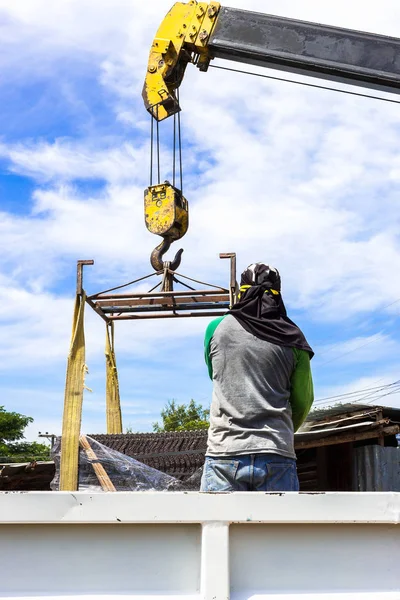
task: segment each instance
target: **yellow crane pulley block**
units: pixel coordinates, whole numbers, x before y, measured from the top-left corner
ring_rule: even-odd
[[[163,183],[147,187],[144,193],[145,221],[147,229],[152,233],[156,234],[168,239],[171,242],[179,239],[184,236],[188,228],[188,201],[183,197],[182,192],[167,181]]]

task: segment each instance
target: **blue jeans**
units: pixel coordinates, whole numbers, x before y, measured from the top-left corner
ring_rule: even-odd
[[[256,454],[226,457],[206,457],[201,483],[201,492],[254,491],[274,492],[299,491],[299,484],[295,460],[275,454]]]

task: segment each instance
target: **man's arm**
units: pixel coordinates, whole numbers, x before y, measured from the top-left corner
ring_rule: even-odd
[[[217,318],[210,322],[206,330],[204,342],[205,361],[207,365],[209,374],[211,381],[213,378],[213,374],[212,363],[210,353],[210,343],[213,336],[217,327],[225,317],[225,315]]]
[[[292,418],[295,432],[298,430],[306,418],[314,401],[314,396],[313,383],[310,364],[310,358],[307,351],[293,348],[296,366],[291,378],[291,387],[290,402],[292,410]]]

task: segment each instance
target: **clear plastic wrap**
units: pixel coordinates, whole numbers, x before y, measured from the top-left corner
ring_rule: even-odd
[[[95,492],[104,491],[124,491],[174,491],[192,489],[199,489],[197,482],[200,476],[195,477],[196,481],[192,482],[187,481],[187,485],[177,479],[107,447],[88,436],[82,436],[88,443],[90,449],[85,449],[80,444],[79,461],[79,491]],[[59,476],[61,437],[57,437],[52,449],[52,458],[56,465],[56,475],[52,483],[52,490],[59,490]]]

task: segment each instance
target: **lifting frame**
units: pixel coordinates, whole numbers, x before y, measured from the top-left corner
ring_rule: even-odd
[[[85,297],[86,301],[101,318],[107,323],[114,321],[142,319],[191,317],[214,317],[221,316],[233,305],[236,292],[236,253],[225,253],[220,255],[221,259],[230,259],[230,282],[228,288],[207,284],[170,270],[167,266],[161,271],[155,272],[118,287]],[[136,284],[154,276],[163,276],[163,280],[147,293],[135,293],[115,294],[116,290]],[[94,265],[94,260],[87,261],[79,260],[77,266],[77,295],[82,296],[83,292],[83,265]],[[154,291],[158,287],[163,287],[163,283],[166,278],[170,278],[185,287],[188,291]],[[189,285],[188,281],[207,286],[205,289],[196,289]]]
[[[81,437],[81,422],[83,398],[87,368],[85,362],[84,310],[86,303],[106,322],[106,409],[107,433],[116,434],[122,433],[122,424],[118,377],[114,351],[114,321],[142,319],[194,317],[214,317],[223,315],[234,304],[237,290],[236,275],[236,253],[219,254],[222,259],[230,259],[230,280],[228,288],[207,284],[170,270],[170,263],[164,263],[164,269],[117,287],[87,296],[83,286],[83,266],[95,264],[93,260],[79,260],[77,264],[77,285],[72,337],[68,361],[65,392],[60,469],[60,491],[76,491],[78,487],[79,447]],[[157,275],[162,277],[161,281],[147,293],[115,293],[116,291],[133,285]],[[187,291],[173,291],[173,282],[181,284]],[[187,282],[200,284],[206,288],[195,289]],[[160,287],[166,291],[154,291]]]

